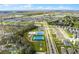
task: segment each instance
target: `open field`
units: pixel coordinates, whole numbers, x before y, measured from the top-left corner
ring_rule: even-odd
[[[46,52],[47,51],[46,42],[44,41],[40,41],[38,42],[32,42],[34,46],[36,51],[39,52]],[[41,47],[41,45],[42,45],[42,46]]]

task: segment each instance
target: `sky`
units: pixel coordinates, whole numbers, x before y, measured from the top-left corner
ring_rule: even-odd
[[[17,10],[79,10],[79,4],[0,4],[0,11],[4,11]]]

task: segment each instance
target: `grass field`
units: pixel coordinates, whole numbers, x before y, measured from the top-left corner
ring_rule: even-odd
[[[46,52],[47,48],[46,46],[46,42],[44,41],[35,41],[37,42],[33,42],[33,44],[35,48],[36,51],[39,52]],[[42,50],[39,49],[43,48],[42,49]]]

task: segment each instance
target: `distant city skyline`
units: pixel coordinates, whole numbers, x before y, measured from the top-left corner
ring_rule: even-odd
[[[79,4],[0,4],[0,11],[6,11],[17,10],[15,11],[22,10],[79,10]]]

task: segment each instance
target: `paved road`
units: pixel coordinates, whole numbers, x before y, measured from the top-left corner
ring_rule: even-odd
[[[49,51],[51,52],[48,53],[53,54],[51,53],[56,54],[58,53],[58,52],[56,48],[55,42],[51,39],[54,39],[52,38],[52,34],[51,33],[48,25],[47,22],[43,22],[44,28],[45,26],[45,30],[47,37],[47,41],[49,42],[47,42],[49,47]]]
[[[47,48],[47,53],[54,54],[58,54],[58,50],[57,49],[54,41],[53,40],[52,33],[51,35],[51,30],[49,29],[51,29],[48,24],[48,23],[44,21],[45,22],[37,22],[35,23],[43,24],[45,31],[44,29],[46,38]]]

